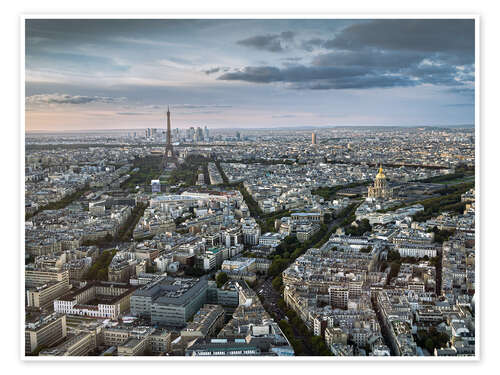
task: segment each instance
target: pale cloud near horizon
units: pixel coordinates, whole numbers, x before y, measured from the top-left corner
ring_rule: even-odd
[[[66,94],[60,94],[56,93],[54,94],[42,94],[34,95],[26,97],[26,104],[42,105],[45,104],[71,104],[76,105],[94,103],[107,103],[105,104],[125,102],[126,98],[125,97],[113,98],[114,97],[91,96],[72,95]]]

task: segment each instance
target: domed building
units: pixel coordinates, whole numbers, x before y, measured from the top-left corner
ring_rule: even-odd
[[[393,193],[392,189],[388,188],[387,183],[386,177],[383,171],[382,165],[380,165],[378,173],[375,178],[374,185],[368,188],[368,198],[384,199],[388,199],[392,198]]]

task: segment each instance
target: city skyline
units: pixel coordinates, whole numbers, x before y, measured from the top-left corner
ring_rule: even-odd
[[[154,356],[166,361],[173,357],[248,356],[272,361],[275,357],[370,358],[399,356],[419,360],[432,357],[471,360],[479,356],[479,297],[476,286],[480,271],[477,224],[476,145],[475,128],[343,128],[311,132],[290,130],[213,132],[202,127],[169,131],[167,116],[167,130],[155,128],[121,134],[68,134],[25,138],[24,194],[24,353],[26,358],[99,356],[108,359]]]
[[[387,125],[391,126],[458,125],[474,123],[474,19],[330,20],[250,20],[128,20],[124,19],[58,20],[26,19],[26,131],[61,131],[160,128],[164,126],[166,105],[173,110],[173,128],[185,128],[208,125],[213,128],[258,128]]]

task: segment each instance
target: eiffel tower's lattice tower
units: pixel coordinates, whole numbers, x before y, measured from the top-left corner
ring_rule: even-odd
[[[176,155],[172,144],[171,131],[171,127],[170,112],[168,107],[167,112],[167,135],[165,151],[162,163],[164,169],[165,168],[167,167],[169,163],[171,164],[172,163],[178,166],[178,160]]]

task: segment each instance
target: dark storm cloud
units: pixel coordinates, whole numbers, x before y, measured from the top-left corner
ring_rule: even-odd
[[[344,50],[318,55],[313,58],[312,64],[316,66],[362,66],[374,68],[390,68],[394,69],[407,67],[420,62],[426,57],[426,53],[410,52],[402,52],[384,51],[369,49],[358,51],[348,51]]]
[[[238,71],[234,72],[226,73],[218,77],[217,80],[239,81],[243,81],[257,83],[266,83],[282,81],[285,79],[280,69],[276,67],[264,66],[262,67],[246,67]]]
[[[377,64],[355,65],[324,66],[316,65],[311,66],[297,65],[280,68],[271,66],[251,67],[246,67],[238,71],[226,73],[218,77],[218,80],[237,81],[243,81],[255,83],[264,83],[281,82],[291,84],[290,87],[295,88],[326,89],[358,89],[413,86],[421,84],[428,84],[452,86],[458,86],[464,84],[460,80],[455,67],[447,65],[412,64],[402,63],[397,64],[386,62],[382,63]]]
[[[239,71],[226,73],[217,78],[220,80],[225,80],[244,81],[258,83],[283,82],[296,82],[323,79],[327,79],[356,76],[365,74],[366,69],[351,67],[310,67],[299,65],[282,69],[270,66],[252,67],[246,67]]]
[[[331,39],[312,38],[304,41],[298,45],[307,51],[331,49],[331,52],[313,55],[309,65],[291,65],[286,62],[280,67],[270,65],[262,66],[249,66],[220,75],[219,80],[243,81],[257,83],[283,82],[294,88],[329,89],[392,87],[402,87],[429,84],[453,87],[471,84],[474,80],[474,20],[388,20],[358,21],[342,29]]]
[[[30,62],[28,57],[32,56],[33,68],[44,69],[50,64],[65,65],[76,63],[87,64],[88,74],[97,71],[126,70],[127,66],[122,66],[111,60],[108,56],[119,55],[123,61],[140,63],[153,59],[165,59],[183,64],[193,64],[176,53],[178,46],[189,46],[189,41],[217,25],[217,20],[163,20],[147,19],[141,20],[119,19],[27,19],[25,25],[27,67]],[[169,47],[168,55],[162,52]],[[108,60],[100,62],[99,58]],[[77,54],[81,55],[79,59]]]
[[[32,41],[32,38],[37,38],[41,42],[51,41],[55,44],[65,43],[78,44],[92,42],[101,42],[105,38],[128,37],[154,39],[159,38],[164,39],[165,34],[170,33],[183,34],[207,27],[213,24],[213,20],[151,19],[60,19],[56,21],[52,19],[26,19],[25,30],[27,39]]]
[[[435,19],[413,20],[385,20],[381,19],[353,24],[345,28],[333,38],[324,43],[322,47],[333,49],[345,49],[349,50],[370,47],[388,50],[406,50],[454,54],[462,57],[472,64],[474,57],[474,47],[475,39],[474,20],[462,19]]]
[[[456,67],[449,65],[443,64],[437,65],[421,64],[415,68],[409,69],[406,73],[415,77],[419,79],[423,83],[427,83],[435,85],[441,85],[452,86],[459,85],[463,82],[458,81],[457,71]]]
[[[281,68],[266,66],[268,67],[247,67],[237,72],[226,73],[218,78],[220,80],[230,80],[243,81],[257,83],[263,83],[280,82],[288,84],[290,88],[299,89],[313,89],[317,90],[321,89],[325,90],[330,89],[351,89],[378,88],[402,86],[413,86],[419,83],[418,81],[401,76],[384,74],[380,74],[374,71],[361,67],[316,67],[298,66]]]
[[[372,74],[367,74],[362,76],[348,77],[341,77],[334,79],[326,79],[304,82],[292,83],[290,87],[294,89],[328,90],[335,89],[341,90],[342,89],[360,89],[379,88],[402,87],[408,87],[417,85],[416,81],[409,80],[404,77],[396,76],[387,76]]]
[[[216,67],[208,69],[207,69],[203,71],[204,73],[208,75],[221,72],[226,72],[230,70],[230,68],[226,67]]]
[[[418,51],[401,51],[381,50],[369,48],[358,50],[341,50],[329,53],[316,55],[312,60],[312,64],[316,66],[350,66],[365,67],[371,70],[376,70],[382,74],[399,74],[403,75],[409,79],[418,79],[420,83],[427,83],[437,85],[446,85],[453,86],[473,82],[474,80],[474,65],[458,66],[449,63],[444,59],[442,54],[437,55]]]
[[[219,72],[222,69],[218,67],[216,68],[209,69],[204,71],[204,73],[208,75],[211,74]]]
[[[259,35],[255,36],[245,39],[237,41],[237,45],[238,44],[256,49],[263,50],[271,52],[283,52],[287,47],[287,43],[293,40],[295,34],[290,31],[286,31],[279,34],[273,34]]]

